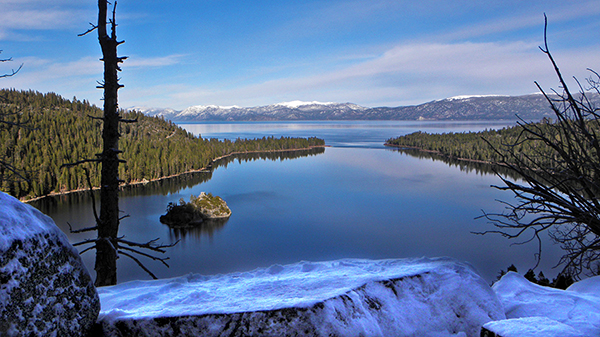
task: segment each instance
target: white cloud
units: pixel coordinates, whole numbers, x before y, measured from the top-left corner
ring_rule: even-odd
[[[215,84],[211,88],[188,86],[171,86],[169,90],[162,86],[149,90],[148,95],[137,96],[134,104],[142,104],[144,99],[150,99],[163,107],[170,102],[179,102],[174,108],[181,109],[188,105],[209,104],[250,106],[268,104],[295,99],[352,102],[367,105],[400,105],[421,103],[436,99],[465,94],[502,94],[515,95],[531,93],[537,91],[533,83],[536,79],[546,87],[554,87],[556,82],[551,65],[535,44],[521,42],[505,43],[476,43],[468,42],[451,44],[429,43],[399,45],[374,58],[339,70],[293,78],[278,78],[244,86],[219,90]],[[600,65],[597,59],[600,48],[589,50],[575,50],[557,53],[555,56],[566,76],[574,75],[580,78],[587,76],[585,69],[589,67],[598,69]]]
[[[190,105],[207,104],[250,106],[296,100],[341,101],[373,106],[415,104],[446,97],[467,94],[523,94],[536,91],[532,81],[537,80],[548,88],[557,85],[550,64],[538,48],[543,35],[521,35],[523,31],[543,25],[542,13],[534,5],[522,10],[514,11],[515,15],[505,15],[439,34],[439,30],[429,33],[416,32],[408,38],[415,39],[390,45],[389,40],[344,47],[344,51],[334,50],[316,54],[307,49],[306,57],[295,59],[284,54],[280,63],[268,59],[258,66],[251,64],[231,64],[224,75],[206,76],[204,84],[198,86],[198,77],[189,79],[200,72],[198,66],[183,64],[191,60],[185,49],[179,54],[156,56],[151,54],[133,55],[122,65],[125,89],[120,92],[122,106],[145,105],[182,109]],[[23,40],[40,30],[86,27],[89,18],[93,19],[97,13],[93,3],[83,5],[80,0],[0,0],[0,40]],[[407,3],[390,0],[353,0],[321,4],[316,12],[302,13],[272,34],[313,34],[365,24],[381,13],[389,12],[395,18],[408,14],[427,17],[427,10],[438,2],[425,0],[418,3]],[[96,80],[102,79],[102,63],[98,61],[99,55],[94,51],[94,57],[82,57],[69,62],[61,61],[55,55],[36,58],[20,58],[14,63],[26,63],[21,73],[2,85],[58,92],[67,96],[86,92],[93,98],[101,95],[94,88]],[[600,69],[598,58],[600,47],[590,46],[580,49],[570,45],[568,50],[558,48],[555,56],[566,76],[586,77],[585,68]],[[548,16],[551,21],[582,30],[582,25],[569,25],[580,18],[592,18],[600,13],[600,1],[582,1],[575,6],[567,3],[549,5]],[[475,9],[483,6],[465,0],[438,5],[458,10],[467,3]],[[512,38],[520,41],[494,42],[496,38]],[[507,6],[519,6],[519,1],[511,1]],[[564,36],[571,33],[562,28],[559,32]],[[307,33],[298,33],[298,27],[302,27]],[[134,11],[125,15],[142,15]],[[311,9],[300,4],[298,8]],[[217,59],[215,67],[221,66]]]
[[[48,0],[0,0],[0,5],[10,5],[14,4],[22,6],[32,4],[36,6],[44,5],[48,5]],[[63,5],[69,4],[73,5],[80,4],[82,0],[53,0],[51,4],[56,5],[60,4]]]
[[[141,67],[160,67],[174,65],[180,63],[180,60],[186,55],[180,54],[175,54],[159,57],[154,57],[148,58],[137,56],[131,56],[127,59],[123,65],[123,67],[130,67],[134,68]]]
[[[76,60],[68,62],[57,62],[51,60],[33,57],[19,59],[24,65],[20,72],[15,76],[3,79],[2,83],[3,87],[11,87],[24,90],[31,89],[43,92],[56,92],[69,98],[74,95],[81,98],[98,97],[102,95],[95,90],[96,81],[102,79],[102,63],[97,58],[91,57],[86,57]]]
[[[373,60],[359,64],[343,71],[336,75],[341,78],[366,77],[382,74],[415,74],[419,76],[435,76],[466,77],[476,79],[494,79],[522,74],[533,70],[522,63],[532,64],[533,59],[541,56],[536,45],[519,42],[502,44],[494,43],[474,43],[468,42],[452,44],[432,43],[402,45],[396,46],[379,57]]]
[[[75,13],[71,11],[51,10],[9,10],[0,12],[0,26],[11,29],[42,29],[40,30],[56,29],[66,24],[70,24]]]
[[[0,0],[0,6],[2,6],[2,11],[0,11],[0,40],[32,40],[31,31],[65,30],[80,26],[84,27],[85,23],[89,21],[86,18],[94,19],[96,14],[94,7],[80,1],[66,0],[52,2],[37,0]]]
[[[495,34],[510,32],[528,28],[544,26],[543,11],[531,11],[513,16],[504,16],[497,20],[487,21],[443,34],[437,35],[431,38],[440,41],[461,40],[470,39]],[[562,2],[557,6],[550,6],[546,13],[550,24],[557,24],[562,22],[581,19],[587,17],[591,17],[600,14],[600,1],[595,0],[579,2],[576,6],[569,2]],[[542,30],[540,30],[540,38],[541,40]]]
[[[178,54],[150,58],[132,57],[124,63],[126,88],[120,92],[120,104],[125,107],[139,105],[180,109],[193,105],[206,104],[249,106],[263,105],[292,100],[352,102],[368,106],[392,106],[416,104],[452,96],[470,94],[500,94],[515,95],[531,93],[536,91],[533,81],[537,80],[546,88],[556,87],[556,81],[551,65],[535,44],[522,42],[498,43],[418,43],[397,45],[377,56],[364,59],[357,59],[357,63],[340,69],[323,72],[306,73],[302,76],[266,79],[257,83],[233,86],[214,83],[198,86],[192,83],[177,83],[167,78],[148,82],[148,78],[135,75],[149,67],[161,67],[179,64],[184,55]],[[3,82],[5,86],[58,92],[67,96],[90,97],[100,97],[101,93],[94,89],[96,81],[102,79],[102,63],[95,57],[85,57],[69,62],[57,62],[48,59],[28,58],[18,61],[26,64],[20,75]],[[600,62],[597,58],[600,48],[580,50],[559,51],[554,55],[566,77],[574,75],[582,79],[587,76],[586,67],[600,69]]]

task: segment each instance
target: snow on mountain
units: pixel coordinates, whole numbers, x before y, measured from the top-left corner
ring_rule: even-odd
[[[539,120],[545,117],[555,117],[545,97],[539,94],[531,94],[520,96],[481,95],[472,95],[456,96],[412,106],[388,107],[379,107],[369,108],[350,103],[343,103],[308,101],[301,101],[297,100],[264,106],[249,107],[204,105],[193,106],[180,111],[168,109],[135,108],[151,116],[161,116],[176,122],[207,121],[270,121],[279,120],[283,121],[304,120],[515,120],[517,116],[526,120]],[[600,95],[589,92],[587,98],[594,103],[600,105]]]
[[[226,114],[231,111],[241,109],[240,107],[236,106],[228,106],[206,105],[199,105],[195,106],[192,106],[185,109],[177,114],[177,116],[191,116],[207,114],[212,114],[221,115]]]
[[[130,111],[137,111],[149,116],[163,116],[166,118],[170,117],[176,114],[177,112],[176,110],[168,108],[156,108],[141,106],[134,106],[136,107],[131,107],[125,110]]]
[[[237,120],[241,121],[264,120],[310,120],[314,119],[318,120],[335,119],[360,119],[360,115],[369,108],[362,107],[351,103],[337,103],[329,102],[325,103],[314,101],[310,102],[296,101],[292,101],[264,106],[250,107],[206,105],[191,106],[181,111],[176,111],[172,109],[156,109],[141,107],[130,108],[129,110],[134,109],[151,116],[162,116],[167,119],[179,122],[194,121],[220,121]]]
[[[473,98],[490,97],[508,97],[510,96],[494,95],[457,95],[459,96],[455,96],[444,99],[442,99],[442,101],[445,100],[449,101],[460,100],[465,100]]]
[[[300,107],[300,106],[313,105],[325,105],[323,106],[336,104],[338,103],[328,102],[324,103],[315,101],[309,102],[307,102],[296,100],[288,102],[285,102],[274,104],[276,106],[282,106],[294,109]]]

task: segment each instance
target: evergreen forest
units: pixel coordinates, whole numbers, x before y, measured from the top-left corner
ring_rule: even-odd
[[[511,159],[505,155],[510,151],[515,154],[519,161],[526,164],[530,164],[534,161],[550,167],[556,159],[552,151],[539,141],[528,140],[526,141],[522,126],[518,125],[511,127],[507,127],[497,130],[486,130],[478,132],[469,132],[432,134],[420,131],[388,140],[384,145],[397,147],[404,149],[415,149],[439,154],[447,158],[492,164],[497,164]],[[535,125],[543,129],[547,128],[553,121],[545,119]]]
[[[102,110],[85,100],[81,101],[76,98],[69,100],[54,93],[44,93],[3,89],[0,93],[0,116],[4,122],[0,124],[0,160],[17,169],[15,173],[5,166],[0,166],[0,190],[25,200],[50,194],[89,188],[84,170],[88,170],[92,186],[99,186],[100,170],[98,163],[90,163],[69,167],[62,165],[93,158],[102,150]],[[137,120],[137,123],[121,123],[120,149],[125,163],[120,166],[120,179],[126,184],[154,180],[208,167],[215,159],[237,153],[280,151],[324,146],[324,141],[316,138],[265,137],[252,140],[244,139],[228,140],[206,139],[189,133],[172,122],[156,117],[149,117],[134,111],[121,111],[123,119]]]

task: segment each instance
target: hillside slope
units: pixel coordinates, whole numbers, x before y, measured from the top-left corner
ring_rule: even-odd
[[[96,156],[101,150],[102,121],[91,117],[102,117],[102,110],[86,101],[68,100],[53,93],[44,94],[32,91],[0,90],[0,118],[10,123],[21,123],[20,127],[0,122],[0,160],[20,169],[21,174],[26,180],[21,179],[5,167],[0,166],[0,190],[20,198],[26,198],[79,189],[88,188],[83,168],[89,169],[92,185],[99,186],[99,165],[89,164],[71,168],[61,168],[61,165]],[[125,119],[138,119],[137,123],[121,125],[120,149],[124,152],[121,157],[127,161],[120,169],[120,178],[127,183],[160,178],[206,167],[213,159],[237,152],[283,150],[325,145],[323,141],[315,138],[304,139],[292,138],[266,138],[254,140],[221,141],[196,137],[173,123],[157,117],[150,117],[138,112],[123,112]]]

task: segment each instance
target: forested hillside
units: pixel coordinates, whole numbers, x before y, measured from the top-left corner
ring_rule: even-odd
[[[530,159],[534,158],[539,162],[549,161],[552,157],[552,152],[539,142],[532,141],[524,142],[521,125],[497,130],[488,130],[477,132],[431,134],[422,132],[418,132],[387,140],[386,145],[404,148],[411,148],[439,153],[439,154],[450,158],[492,163],[502,163],[502,153],[510,147],[524,163],[530,163]],[[541,128],[549,121],[545,121],[538,124]],[[501,150],[499,154],[495,149]]]
[[[92,185],[99,186],[99,165],[89,163],[69,168],[60,168],[64,164],[97,157],[101,150],[101,140],[102,121],[91,117],[102,117],[101,109],[84,101],[65,99],[54,93],[43,94],[31,91],[0,90],[0,117],[8,123],[0,123],[0,159],[16,168],[26,180],[20,178],[5,167],[0,166],[1,190],[20,198],[27,198],[58,192],[88,188],[83,168],[89,169]],[[124,119],[137,119],[138,123],[122,124],[120,147],[123,151],[122,158],[127,162],[120,167],[120,178],[128,183],[174,175],[208,166],[213,159],[236,152],[284,150],[324,145],[324,141],[316,138],[301,139],[297,138],[267,138],[252,140],[221,141],[196,137],[171,122],[155,117],[149,117],[137,112],[123,112]]]

